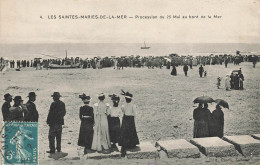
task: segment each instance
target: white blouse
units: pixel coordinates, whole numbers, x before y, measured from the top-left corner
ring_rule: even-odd
[[[123,115],[130,116],[136,116],[136,105],[135,105],[131,103],[127,103],[124,105],[122,105],[121,110],[122,108],[122,112],[125,114]]]
[[[95,103],[93,109],[94,107],[94,114],[97,115],[109,115],[109,104],[105,104],[104,102],[100,101],[99,103]]]
[[[109,115],[110,113],[111,117],[121,117],[122,115],[122,111],[120,107],[111,107],[109,110]]]

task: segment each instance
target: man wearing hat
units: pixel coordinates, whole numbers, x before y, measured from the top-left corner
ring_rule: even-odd
[[[11,108],[10,106],[9,113],[10,111],[9,116],[9,121],[23,121],[24,119],[25,113],[27,113],[28,112],[27,107],[23,104],[23,100],[22,100],[21,96],[15,96],[14,100],[13,98],[14,102],[14,104]]]
[[[25,117],[24,121],[34,122],[38,122],[39,115],[35,105],[34,102],[36,100],[36,96],[35,92],[30,92],[28,96],[29,98],[28,102],[26,104],[28,111],[28,113],[25,113]]]
[[[8,121],[9,111],[10,113],[9,108],[11,107],[10,103],[12,102],[12,96],[8,93],[4,95],[4,98],[5,102],[2,106],[2,109],[3,121]]]
[[[47,119],[47,123],[49,126],[50,127],[49,132],[49,145],[50,151],[46,151],[49,153],[55,153],[55,139],[56,137],[57,146],[56,148],[58,153],[61,151],[61,139],[62,129],[62,125],[64,125],[64,117],[66,113],[65,105],[64,102],[60,101],[60,98],[61,96],[59,92],[54,92],[52,96],[54,101],[51,105]]]

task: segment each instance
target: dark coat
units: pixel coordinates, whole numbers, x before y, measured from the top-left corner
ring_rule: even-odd
[[[25,113],[25,117],[24,121],[37,122],[38,122],[39,115],[35,105],[33,102],[29,101],[26,103],[26,105],[28,110],[29,111]]]
[[[203,73],[204,71],[204,69],[201,65],[199,68],[199,73]]]
[[[209,123],[211,116],[211,112],[207,109],[201,108],[197,108],[193,110],[194,125],[193,138],[209,137],[210,136],[209,129]]]
[[[173,68],[171,72],[171,75],[175,75],[176,76],[177,75],[177,71],[175,66],[173,64]]]
[[[64,125],[64,117],[66,113],[65,105],[62,101],[58,100],[56,101],[55,101],[51,104],[49,112],[47,119],[47,124],[50,125]]]
[[[78,145],[81,146],[86,147],[90,149],[92,145],[93,135],[94,115],[93,108],[87,105],[80,107],[80,110],[79,117],[81,121],[79,136],[78,141]],[[83,116],[87,116],[90,118],[83,118]]]
[[[24,114],[26,110],[27,112],[27,108],[25,105],[24,107],[18,106],[12,106],[12,108],[11,106],[9,110],[10,112],[8,117],[8,121],[23,121],[24,119]]]
[[[216,136],[221,138],[223,137],[224,127],[224,114],[222,110],[221,109],[217,109],[212,112],[212,119],[210,123],[210,136],[212,137],[216,137]]]
[[[184,65],[183,67],[183,71],[186,72],[188,71],[188,65]]]
[[[11,107],[10,103],[6,102],[2,105],[2,109],[3,121],[8,121],[9,115],[10,113],[9,108]]]

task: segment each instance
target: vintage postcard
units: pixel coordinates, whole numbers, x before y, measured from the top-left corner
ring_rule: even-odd
[[[260,164],[260,101],[259,97],[260,67],[260,0],[196,0],[75,0],[0,0],[0,62],[1,146],[1,164],[56,164],[151,164]]]

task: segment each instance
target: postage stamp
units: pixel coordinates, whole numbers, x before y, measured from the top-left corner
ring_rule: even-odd
[[[38,123],[34,122],[5,122],[4,125],[3,129],[2,138],[3,143],[2,144],[3,164],[22,164],[37,165],[38,163]]]

